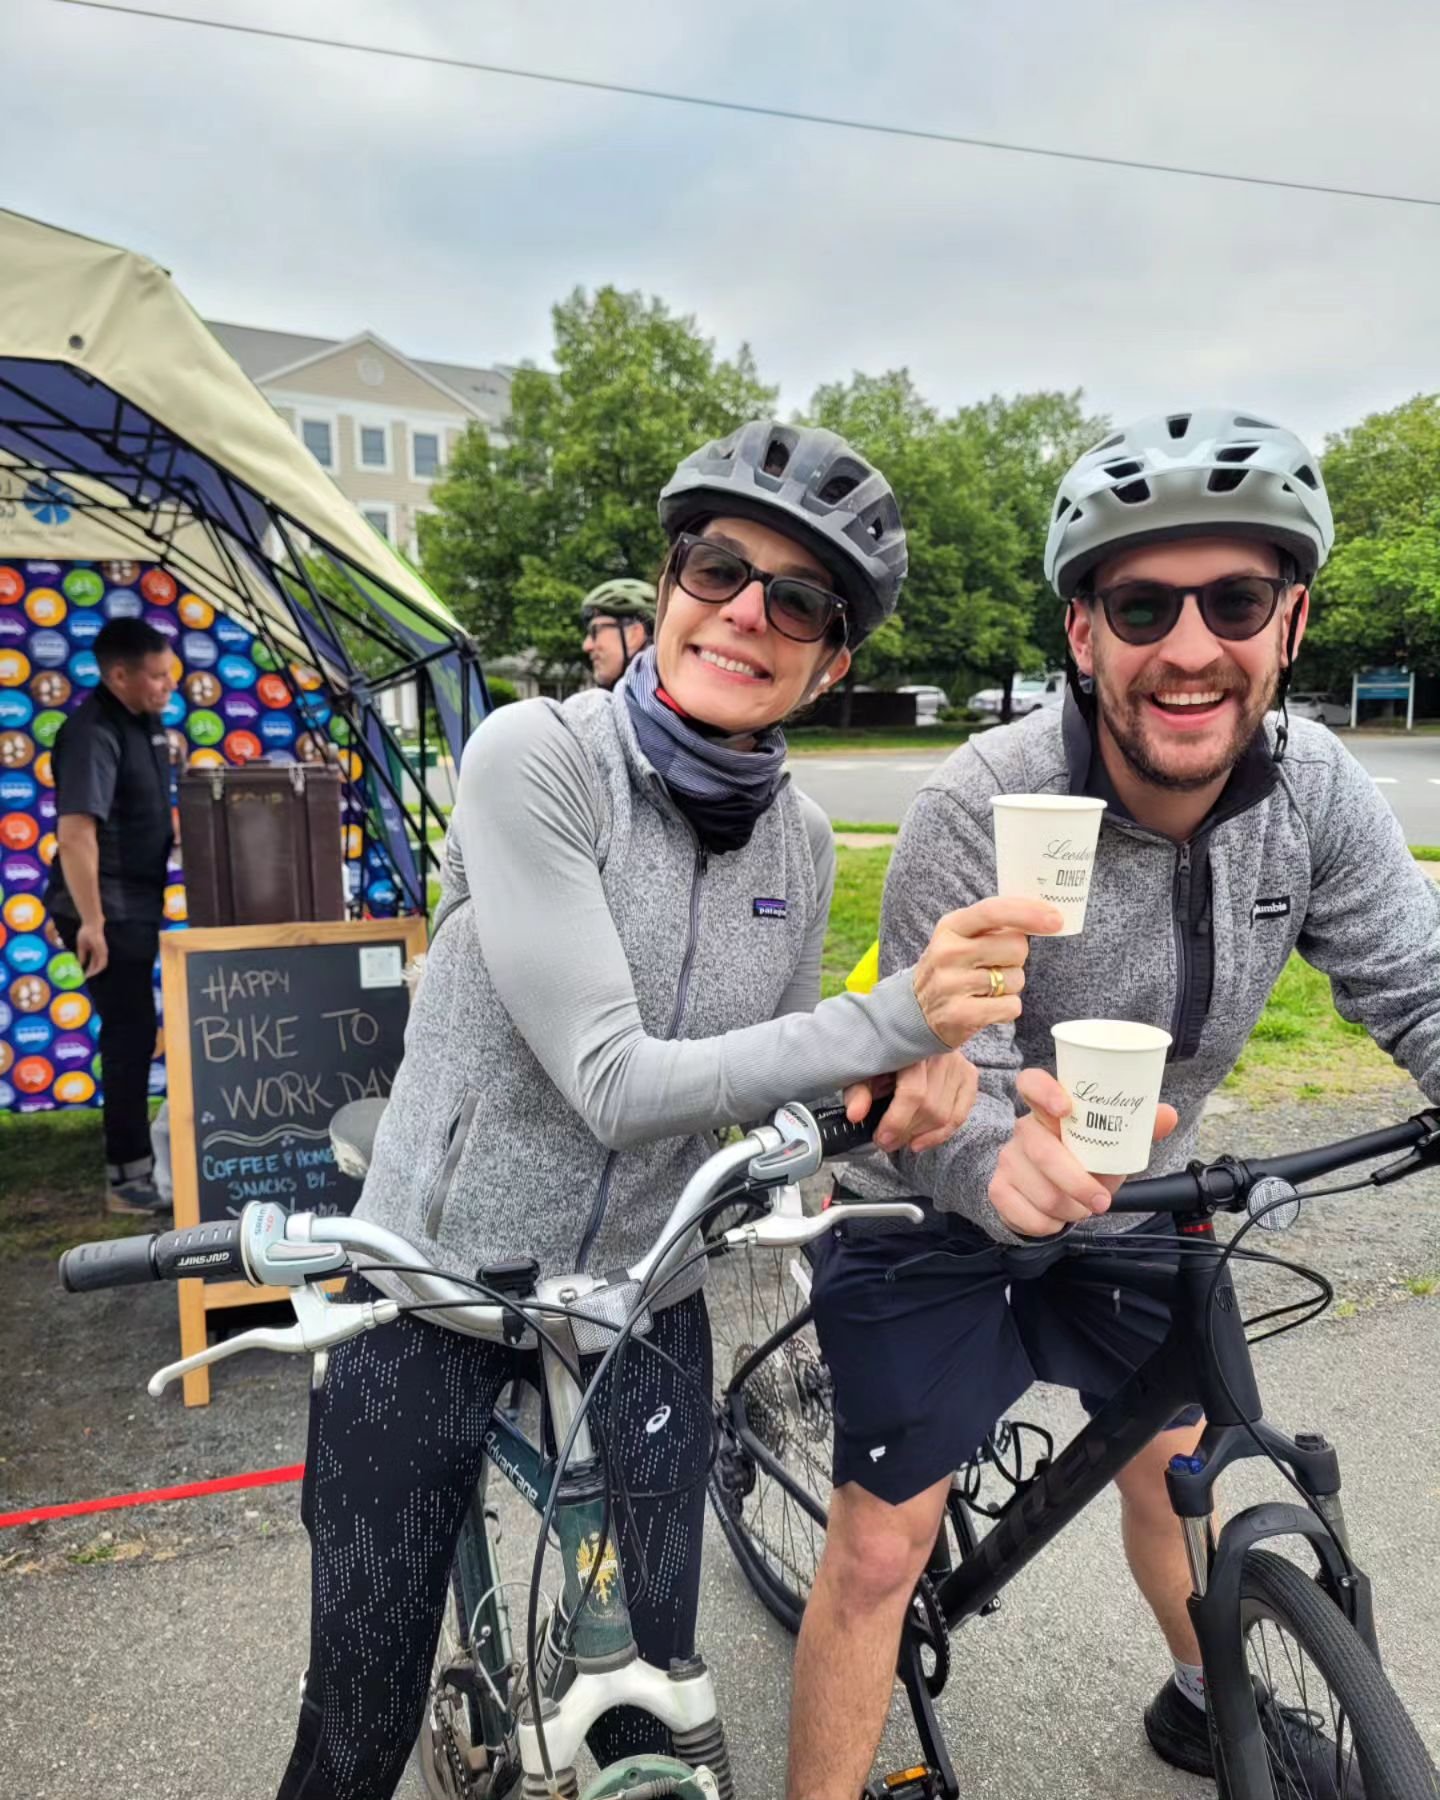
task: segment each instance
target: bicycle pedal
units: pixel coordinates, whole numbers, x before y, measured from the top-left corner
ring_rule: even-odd
[[[936,1772],[925,1765],[916,1764],[883,1776],[877,1784],[866,1789],[861,1800],[935,1800],[941,1793]]]

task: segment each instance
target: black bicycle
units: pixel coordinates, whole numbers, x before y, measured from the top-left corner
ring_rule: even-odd
[[[1369,1581],[1353,1557],[1342,1507],[1337,1453],[1317,1431],[1288,1436],[1265,1419],[1249,1346],[1319,1315],[1334,1295],[1321,1275],[1245,1246],[1254,1225],[1283,1230],[1300,1212],[1300,1185],[1363,1162],[1399,1156],[1356,1180],[1318,1190],[1329,1195],[1388,1183],[1440,1163],[1440,1108],[1393,1127],[1308,1151],[1259,1160],[1224,1159],[1122,1186],[1112,1210],[1176,1216],[1164,1259],[1139,1226],[1121,1240],[1135,1256],[1134,1284],[1166,1298],[1173,1322],[1163,1345],[1057,1457],[1047,1434],[1022,1422],[1002,1421],[968,1467],[956,1472],[939,1538],[906,1620],[898,1669],[914,1719],[922,1758],[872,1791],[895,1800],[960,1794],[933,1705],[950,1672],[949,1634],[968,1618],[995,1609],[1001,1591],[1186,1405],[1202,1405],[1207,1425],[1195,1456],[1173,1459],[1166,1482],[1182,1526],[1193,1580],[1192,1619],[1203,1651],[1217,1786],[1223,1800],[1438,1800],[1440,1775],[1379,1661]],[[797,1630],[823,1542],[832,1450],[832,1384],[811,1323],[808,1262],[793,1251],[715,1269],[716,1377],[723,1433],[711,1480],[711,1499],[726,1538],[760,1600],[787,1629]],[[1271,1502],[1244,1510],[1214,1532],[1213,1488],[1229,1465],[1255,1456],[1274,1463],[1304,1504]],[[1237,1257],[1275,1262],[1312,1282],[1315,1292],[1298,1303],[1243,1320],[1230,1272]],[[1030,1251],[1036,1275],[1060,1256],[1116,1253],[1117,1240],[1068,1236]],[[1216,1240],[1214,1214],[1249,1213],[1227,1245]],[[1314,1572],[1261,1545],[1298,1539]]]

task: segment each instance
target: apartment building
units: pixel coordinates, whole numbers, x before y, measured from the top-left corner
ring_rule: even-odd
[[[408,555],[415,555],[419,517],[433,509],[431,493],[465,427],[476,421],[491,435],[503,434],[509,411],[510,377],[508,371],[411,359],[367,330],[348,340],[333,340],[207,320],[210,329],[373,527]]]

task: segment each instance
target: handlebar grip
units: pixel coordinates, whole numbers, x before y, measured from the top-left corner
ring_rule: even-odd
[[[236,1277],[247,1279],[248,1273],[242,1255],[240,1221],[234,1219],[165,1232],[155,1240],[153,1251],[157,1277],[161,1279]]]
[[[810,1109],[819,1130],[822,1154],[826,1158],[841,1156],[870,1144],[875,1130],[888,1107],[892,1096],[886,1095],[874,1101],[866,1118],[857,1124],[847,1118],[844,1104],[836,1104]]]
[[[153,1233],[78,1245],[66,1250],[59,1259],[58,1272],[63,1289],[72,1293],[150,1282],[159,1278],[153,1261],[153,1249],[157,1236]]]
[[[82,1292],[169,1279],[233,1276],[248,1278],[241,1249],[240,1221],[230,1220],[177,1230],[85,1244],[68,1249],[60,1258],[59,1273],[62,1285],[68,1292]]]

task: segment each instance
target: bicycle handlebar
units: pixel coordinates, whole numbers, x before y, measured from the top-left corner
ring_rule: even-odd
[[[241,1227],[238,1219],[158,1233],[82,1244],[64,1252],[59,1261],[59,1278],[67,1292],[80,1292],[167,1279],[231,1276],[249,1280],[241,1246]]]
[[[1369,1179],[1378,1186],[1440,1162],[1440,1109],[1429,1109],[1400,1124],[1322,1146],[1266,1158],[1245,1159],[1223,1158],[1209,1164],[1193,1163],[1184,1171],[1126,1181],[1113,1197],[1111,1211],[1140,1213],[1183,1212],[1198,1209],[1242,1210],[1250,1190],[1263,1178],[1277,1178],[1295,1186],[1364,1161],[1402,1151],[1411,1151],[1401,1162],[1374,1172]]]

